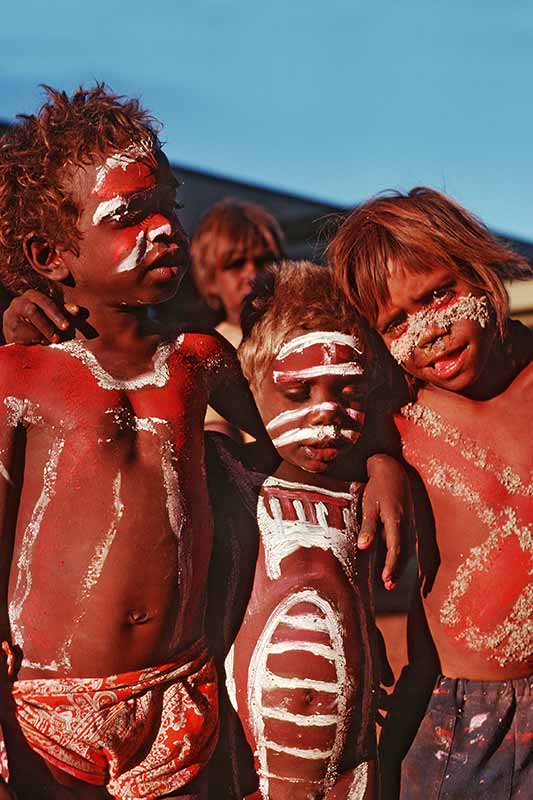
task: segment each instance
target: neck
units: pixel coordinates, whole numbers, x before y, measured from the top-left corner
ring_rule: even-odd
[[[274,476],[281,479],[296,483],[305,484],[333,491],[346,492],[351,481],[329,474],[309,472],[302,469],[287,461],[282,461],[277,470],[275,471]]]
[[[65,302],[74,302],[82,309],[76,322],[75,337],[90,340],[90,349],[97,350],[111,349],[117,353],[124,352],[140,354],[153,352],[163,337],[164,330],[159,318],[157,306],[137,306],[109,305],[96,301],[89,302],[75,298],[65,297]]]

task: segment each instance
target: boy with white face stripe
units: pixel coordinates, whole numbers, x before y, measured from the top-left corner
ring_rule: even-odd
[[[236,639],[227,671],[236,706],[255,757],[261,787],[253,797],[274,800],[318,798],[372,800],[378,796],[374,730],[376,687],[370,553],[357,550],[357,522],[354,511],[364,485],[351,481],[363,458],[356,449],[363,428],[373,358],[358,317],[339,296],[328,270],[306,262],[286,262],[279,268],[271,268],[254,288],[243,313],[244,340],[238,353],[265,425],[282,461],[276,472],[263,483],[258,503],[259,549],[253,587],[243,625]]]

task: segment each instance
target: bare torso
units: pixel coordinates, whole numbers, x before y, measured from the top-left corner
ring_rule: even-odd
[[[216,359],[216,342],[207,335],[185,334],[174,343],[158,347],[152,373],[126,381],[112,378],[78,340],[58,347],[10,348],[6,359],[17,366],[9,397],[3,398],[11,425],[19,424],[26,439],[22,489],[16,524],[8,592],[9,616],[12,640],[22,648],[24,658],[18,678],[110,675],[164,662],[202,634],[206,578],[211,549],[212,525],[204,471],[202,426],[210,388],[209,357]]]
[[[234,684],[237,707],[255,756],[261,780],[261,797],[289,799],[322,797],[324,790],[335,785],[339,797],[347,796],[357,783],[361,797],[373,797],[372,777],[354,772],[354,766],[365,758],[373,732],[373,672],[372,649],[373,625],[370,596],[370,574],[368,553],[357,552],[354,533],[349,524],[350,495],[284,481],[269,477],[261,490],[258,514],[260,541],[254,584],[248,608],[229,663],[230,687]]]
[[[426,616],[444,675],[484,680],[501,680],[527,676],[533,673],[533,627],[531,610],[533,602],[533,459],[531,433],[533,425],[533,367],[530,363],[504,391],[490,400],[478,402],[453,393],[429,388],[420,392],[416,403],[404,408],[397,420],[406,459],[420,474],[432,508],[440,563],[434,576],[429,576],[429,591],[423,600]],[[422,574],[427,578],[424,554],[431,550],[431,531],[422,529],[419,533]]]

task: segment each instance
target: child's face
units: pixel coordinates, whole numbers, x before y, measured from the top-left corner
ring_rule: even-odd
[[[74,280],[77,298],[96,296],[102,301],[124,305],[159,303],[172,297],[177,290],[189,263],[188,241],[176,216],[175,201],[176,183],[165,156],[160,153],[157,157],[128,148],[125,152],[96,158],[87,168],[81,169],[73,179],[73,188],[81,207],[79,226],[82,236],[79,245],[79,255],[64,253],[64,261]]]
[[[268,374],[254,393],[259,410],[273,443],[282,459],[302,471],[323,474],[332,474],[339,458],[347,454],[359,438],[364,422],[368,386],[367,367],[368,359],[363,342],[349,335],[327,331],[303,332],[285,343],[270,366]]]
[[[439,267],[428,273],[412,273],[400,268],[392,268],[388,282],[390,299],[379,308],[377,328],[392,355],[408,373],[425,382],[456,392],[470,390],[483,374],[496,333],[488,299],[481,291],[443,267]]]
[[[213,294],[219,297],[228,320],[235,324],[239,324],[242,304],[244,299],[249,292],[251,283],[260,272],[269,264],[276,260],[276,256],[267,245],[258,242],[229,263],[221,265],[216,271],[214,280],[211,287]]]

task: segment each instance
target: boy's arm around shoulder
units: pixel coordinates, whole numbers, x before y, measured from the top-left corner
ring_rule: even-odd
[[[391,410],[391,396],[381,390],[373,395],[374,400],[369,406],[363,434],[358,445],[361,460],[366,461],[367,481],[362,498],[362,518],[357,547],[365,549],[371,546],[380,527],[386,546],[386,556],[381,578],[387,591],[395,588],[397,579],[413,545],[414,518],[410,482],[402,460],[401,443],[393,421]],[[400,391],[395,388],[395,396],[400,397]]]
[[[205,358],[208,371],[210,392],[209,401],[212,407],[222,416],[234,425],[250,434],[267,446],[271,448],[270,440],[266,432],[247,382],[242,373],[235,348],[223,337],[214,330],[210,334],[211,340]]]

